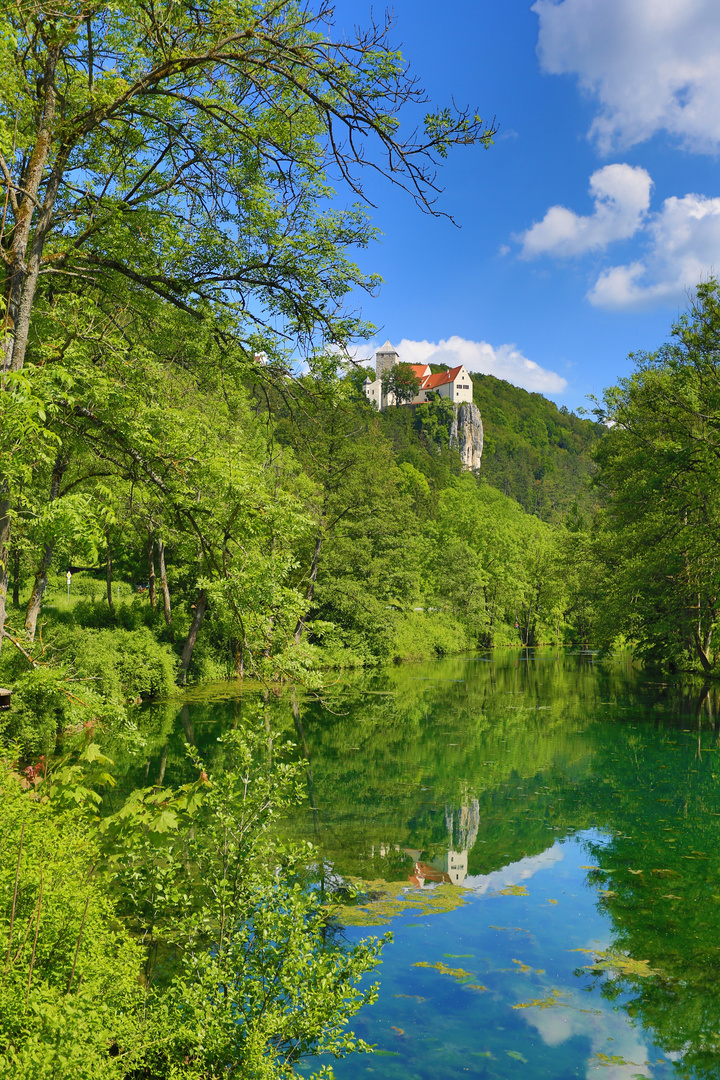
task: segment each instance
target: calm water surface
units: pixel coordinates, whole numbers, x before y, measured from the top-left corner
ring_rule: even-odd
[[[291,836],[312,840],[319,850],[318,876],[326,890],[351,877],[359,883],[359,902],[341,912],[347,940],[393,930],[379,973],[380,999],[352,1024],[379,1052],[333,1063],[338,1080],[449,1080],[462,1077],[543,1078],[720,1077],[720,746],[716,724],[717,692],[696,684],[664,684],[625,663],[596,664],[590,656],[536,651],[405,666],[339,683],[326,702],[272,703],[273,726],[287,730],[307,759],[308,802],[285,826]],[[151,713],[147,761],[130,763],[115,798],[137,783],[183,779],[183,741],[195,741],[212,764],[218,732],[255,707],[251,695],[229,700],[218,696]]]

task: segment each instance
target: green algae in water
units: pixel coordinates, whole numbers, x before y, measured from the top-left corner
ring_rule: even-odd
[[[451,968],[441,962],[432,963],[425,961],[418,961],[411,966],[416,967],[421,967],[435,969],[444,974],[450,975],[453,978],[462,980],[475,977],[472,973],[468,972],[461,968]]]
[[[518,896],[527,897],[529,894],[527,887],[523,885],[513,885],[490,895],[503,896]]]
[[[513,958],[511,963],[518,965],[517,971],[518,970],[524,973],[529,973],[535,970],[535,974],[541,975],[545,973],[545,969],[533,969],[533,968],[529,965],[520,960]]]
[[[546,1009],[560,1007],[570,1007],[567,1002],[560,1000],[563,997],[571,996],[568,991],[562,991],[558,989],[552,989],[548,997],[520,1003],[510,1006],[515,1010],[534,1008]]]
[[[442,974],[450,976],[466,989],[469,989],[476,992],[484,993],[488,988],[483,985],[469,980],[477,979],[475,975],[460,968],[451,968],[443,963],[439,962],[431,963],[427,961],[420,961],[413,963],[412,967],[419,967],[431,969],[435,969]]]
[[[452,911],[465,904],[468,890],[448,884],[425,888],[414,887],[405,881],[391,882],[380,880],[366,882],[353,878],[350,883],[370,897],[355,904],[331,905],[330,912],[342,925],[370,927],[386,925],[394,918],[411,912],[415,915],[434,915]]]
[[[594,956],[594,962],[583,967],[595,974],[599,974],[607,972],[616,973],[625,976],[633,976],[645,978],[661,974],[659,970],[651,968],[648,960],[638,960],[624,954],[610,950],[600,951],[583,948],[577,948],[570,951],[584,953]]]

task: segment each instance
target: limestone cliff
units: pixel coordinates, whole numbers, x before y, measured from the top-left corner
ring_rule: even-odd
[[[449,443],[451,447],[457,445],[459,450],[464,470],[476,472],[480,470],[483,450],[483,426],[480,412],[476,405],[469,403],[458,405],[450,429]]]

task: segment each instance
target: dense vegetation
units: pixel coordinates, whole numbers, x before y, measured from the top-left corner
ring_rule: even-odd
[[[714,278],[699,285],[690,309],[673,325],[671,341],[654,353],[637,353],[634,375],[607,391],[596,413],[612,429],[598,448],[599,478],[607,505],[596,523],[589,552],[592,571],[587,584],[588,595],[593,595],[596,613],[596,640],[607,648],[623,633],[641,658],[674,670],[700,669],[706,676],[715,674],[720,657],[718,602],[720,595],[720,552],[718,548],[720,396],[720,285]]]
[[[599,505],[598,491],[591,482],[596,472],[593,456],[605,431],[602,425],[590,423],[536,393],[531,393],[490,375],[473,375],[474,401],[481,411],[485,433],[483,474],[489,483],[514,498],[528,511],[548,521],[566,521],[569,517],[575,525],[589,525],[593,514]]]
[[[0,822],[4,844],[0,878],[6,946],[0,990],[0,1075],[30,1079],[111,1077],[208,1078],[234,1076],[265,1078],[287,1076],[295,1061],[321,1054],[335,1056],[364,1047],[347,1029],[347,1021],[375,992],[356,985],[361,975],[377,965],[381,941],[346,948],[332,940],[318,896],[303,887],[301,872],[309,852],[278,842],[273,821],[298,795],[299,766],[271,763],[259,736],[232,730],[221,739],[221,772],[207,772],[197,753],[192,755],[192,781],[177,789],[137,788],[118,814],[105,817],[99,829],[95,814],[98,788],[111,782],[111,761],[90,741],[74,765],[60,761],[18,774],[7,760],[0,761]]]
[[[677,344],[640,361],[636,377],[609,394],[597,425],[487,376],[474,380],[487,438],[483,476],[464,474],[449,435],[453,407],[442,401],[377,414],[366,400],[345,348],[373,331],[344,307],[350,292],[377,287],[349,258],[375,236],[362,205],[342,206],[328,178],[340,175],[355,199],[365,166],[382,166],[429,211],[436,195],[434,164],[456,145],[490,145],[492,132],[474,112],[427,112],[419,132],[401,135],[397,110],[425,100],[380,25],[352,40],[333,40],[329,8],[314,11],[291,3],[19,4],[0,1],[0,110],[2,361],[0,388],[0,683],[12,691],[12,707],[1,714],[0,834],[2,841],[0,1068],[12,1076],[280,1077],[301,1057],[356,1048],[344,1025],[366,997],[354,984],[377,961],[377,946],[342,947],[301,876],[309,851],[277,842],[270,824],[299,790],[297,767],[285,764],[262,714],[225,737],[216,775],[189,749],[193,779],[180,789],[144,786],[98,828],[98,790],[116,780],[94,733],[126,749],[142,745],[137,708],[144,699],[171,697],[176,685],[216,677],[255,678],[268,690],[294,682],[319,691],[326,671],[518,643],[612,641],[622,632],[645,656],[678,666],[715,667],[718,560],[715,541],[718,302],[715,283],[700,288],[697,308],[676,330]]]
[[[135,701],[169,695],[175,682],[231,675],[313,681],[324,668],[361,666],[504,644],[575,640],[586,635],[564,553],[582,539],[571,515],[551,526],[474,475],[463,474],[457,448],[448,446],[448,405],[441,400],[415,410],[399,407],[379,416],[355,387],[355,380],[340,369],[258,389],[247,378],[222,396],[210,382],[182,378],[183,406],[165,414],[162,451],[152,456],[159,483],[148,482],[131,453],[133,446],[117,425],[107,441],[89,437],[84,423],[61,414],[54,460],[40,461],[18,495],[10,568],[11,595],[0,679],[15,689],[8,731],[34,752],[50,752],[57,733],[84,723],[79,696],[97,721],[113,715],[126,724]],[[159,370],[152,394],[163,401],[180,393],[173,371]],[[142,410],[133,399],[127,408],[137,432]],[[83,684],[83,695],[68,695],[67,679]],[[68,587],[65,568],[75,572]]]
[[[14,690],[1,732],[7,748],[0,766],[0,964],[0,1074],[36,1078],[288,1076],[296,1060],[320,1053],[339,1055],[358,1046],[345,1025],[367,994],[354,984],[377,960],[377,944],[353,949],[335,943],[317,899],[297,876],[309,853],[278,844],[268,826],[285,800],[298,796],[293,769],[279,762],[272,733],[257,745],[258,720],[228,736],[222,775],[214,776],[195,757],[193,782],[181,790],[139,789],[101,833],[93,808],[114,777],[92,733],[142,745],[133,710],[142,697],[168,695],[175,682],[227,670],[271,679],[315,677],[305,628],[316,578],[306,552],[327,535],[342,545],[344,524],[360,522],[363,484],[354,465],[337,477],[333,459],[282,441],[261,403],[277,395],[295,416],[343,401],[337,350],[370,329],[344,309],[347,293],[377,286],[348,256],[375,235],[364,208],[331,190],[330,176],[340,177],[351,199],[362,199],[362,169],[381,166],[429,212],[436,194],[435,165],[455,145],[489,145],[493,132],[476,113],[426,109],[417,132],[399,128],[398,111],[424,105],[424,96],[389,41],[387,20],[351,37],[334,36],[331,8],[280,1],[2,3],[0,7],[0,327],[0,681]],[[386,504],[401,479],[370,421],[363,444],[387,476]],[[292,379],[292,359],[306,356],[321,393]],[[58,570],[75,574],[64,606],[48,591]],[[396,587],[382,572],[377,608]],[[51,758],[59,735],[70,759]]]

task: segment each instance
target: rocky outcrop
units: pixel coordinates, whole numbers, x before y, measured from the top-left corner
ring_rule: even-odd
[[[445,811],[445,822],[448,832],[451,847],[458,851],[467,851],[473,847],[477,839],[480,821],[479,808],[479,802],[477,798],[473,798],[468,805],[463,805],[458,810],[446,804]]]
[[[459,450],[464,470],[476,472],[480,470],[483,450],[483,428],[480,410],[473,403],[465,403],[458,406],[450,428],[449,443],[451,447],[457,445]]]

